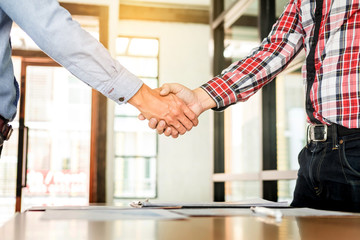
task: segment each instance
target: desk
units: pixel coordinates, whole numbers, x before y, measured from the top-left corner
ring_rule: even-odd
[[[249,240],[294,240],[298,239],[307,240],[347,240],[360,239],[360,216],[342,217],[284,217],[281,223],[277,225],[267,223],[262,219],[252,216],[214,217],[191,217],[185,220],[126,220],[106,221],[102,222],[98,221],[74,220],[44,220],[40,219],[44,212],[26,212],[18,214],[0,229],[0,240],[79,240],[83,239],[88,240],[113,240],[117,239],[136,240],[151,240],[155,239],[166,240],[221,240],[226,239]]]

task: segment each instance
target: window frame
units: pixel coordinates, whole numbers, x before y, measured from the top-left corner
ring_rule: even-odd
[[[116,58],[121,57],[147,58],[156,58],[158,63],[157,66],[157,77],[141,76],[136,76],[140,78],[156,79],[157,84],[155,85],[159,88],[160,70],[160,39],[156,37],[141,36],[125,35],[119,35],[116,37],[121,38],[126,38],[130,39],[130,40],[128,44],[130,43],[131,39],[154,39],[158,41],[159,48],[158,49],[158,53],[156,57],[149,56],[145,56],[133,55],[135,56],[124,54],[126,55],[116,53]],[[158,196],[158,189],[157,168],[159,153],[158,155],[159,142],[159,138],[158,136],[155,132],[154,134],[156,137],[156,144],[155,155],[125,155],[120,155],[114,154],[114,162],[116,159],[123,158],[123,159],[130,158],[139,158],[148,159],[155,158],[155,170],[156,168],[155,177],[156,177],[155,182],[155,189],[154,196],[150,198],[157,198]],[[112,197],[116,200],[127,199],[142,199],[145,197],[143,196],[133,196],[119,197],[114,195],[114,192]],[[114,117],[114,122],[116,118],[126,118],[137,119],[137,116],[129,115],[119,115],[115,114]]]
[[[262,162],[260,163],[261,169],[259,172],[232,173],[225,173],[225,130],[224,126],[225,122],[225,116],[223,112],[214,112],[214,172],[212,176],[214,192],[213,201],[225,201],[225,182],[248,181],[259,181],[261,197],[268,200],[278,201],[278,181],[285,180],[297,180],[297,170],[277,170],[277,154],[276,105],[276,84],[275,79],[262,89],[262,149]],[[223,53],[224,49],[225,30],[230,27],[243,16],[247,8],[256,0],[239,0],[233,3],[228,9],[224,9],[224,0],[211,0],[211,6],[210,23],[212,34],[212,46],[213,55],[212,64],[213,75],[217,75],[226,67]],[[275,13],[275,0],[258,0],[259,8],[258,25],[260,40],[267,36],[273,24],[276,20]],[[289,66],[287,72],[298,69],[304,59],[298,59]]]

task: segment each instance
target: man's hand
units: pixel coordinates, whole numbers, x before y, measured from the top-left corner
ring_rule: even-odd
[[[156,119],[157,121],[164,120],[167,126],[173,127],[178,133],[183,134],[187,131],[191,130],[193,126],[197,126],[198,122],[197,115],[190,110],[188,106],[181,100],[173,94],[166,95],[161,97],[158,90],[150,89],[145,83],[140,89],[128,102],[134,106],[140,111],[142,116],[147,119]]]
[[[184,101],[187,106],[198,116],[203,112],[211,108],[216,107],[216,103],[203,89],[199,88],[192,90],[180,84],[173,83],[171,84],[164,84],[160,89],[160,95],[166,96],[172,93]],[[157,119],[151,118],[149,121],[149,127],[153,129],[157,129],[157,132],[160,134],[164,133],[167,136],[171,136],[175,138],[178,136],[179,132],[175,129],[168,125],[163,121],[158,121]],[[144,120],[145,116],[140,113],[139,118],[140,120]]]

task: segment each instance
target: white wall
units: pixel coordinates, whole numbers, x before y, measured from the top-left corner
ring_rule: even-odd
[[[173,201],[177,200],[186,201],[212,201],[212,183],[211,179],[213,166],[212,127],[212,112],[209,111],[200,116],[200,124],[190,132],[176,139],[168,138],[164,136],[159,137],[158,182],[158,200],[165,201]],[[175,82],[180,83],[190,88],[196,88],[211,78],[209,50],[210,29],[208,25],[198,24],[168,23],[158,22],[130,21],[121,20],[118,25],[118,34],[127,36],[154,37],[158,38],[160,42],[160,54],[159,75],[160,85],[169,82]]]

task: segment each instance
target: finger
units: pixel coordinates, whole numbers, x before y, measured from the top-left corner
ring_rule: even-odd
[[[148,126],[152,129],[156,129],[158,123],[157,119],[153,118],[151,118],[148,123]]]
[[[199,122],[197,117],[195,113],[194,112],[189,109],[191,108],[185,107],[183,110],[183,111],[185,115],[193,124],[193,126],[197,126]]]
[[[171,127],[167,127],[165,131],[164,130],[164,135],[168,137],[172,135],[172,128]]]
[[[192,129],[193,125],[192,121],[190,121],[184,114],[180,114],[182,115],[178,116],[178,119],[183,127],[187,130],[185,131],[190,131]],[[179,130],[180,134],[182,133]]]
[[[157,128],[157,133],[160,134],[162,134],[165,130],[167,126],[164,120],[160,120],[160,121],[157,125],[156,130]]]
[[[160,89],[160,95],[165,96],[169,94],[169,93],[173,93],[176,94],[180,92],[184,87],[182,85],[175,83],[171,83],[169,84],[164,84]]]
[[[171,124],[179,133],[181,135],[185,134],[187,130],[181,123],[182,122],[176,121],[174,121],[176,122]],[[188,121],[191,123],[189,120]]]
[[[140,113],[138,116],[138,119],[143,121],[144,120],[146,119],[144,115]]]
[[[171,134],[172,138],[178,138],[179,134],[179,133],[175,128],[171,127],[170,130],[171,130]]]
[[[160,95],[165,96],[169,94],[171,90],[170,85],[171,84],[164,84],[160,89]]]

